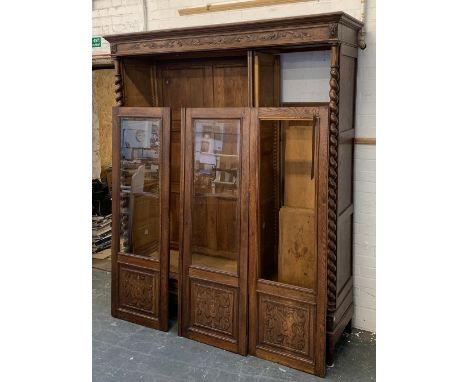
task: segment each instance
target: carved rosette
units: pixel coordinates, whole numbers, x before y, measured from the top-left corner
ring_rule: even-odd
[[[123,106],[123,99],[122,84],[122,80],[120,67],[120,63],[118,59],[114,59],[115,77],[115,96],[116,106]]]
[[[329,38],[337,38],[338,36],[338,24],[336,23],[330,23],[329,26]]]
[[[338,118],[339,98],[339,60],[338,62],[339,53],[338,46],[334,45],[331,50],[332,56],[331,60],[330,81],[330,90],[329,94],[330,100],[329,106],[330,112],[329,145],[328,203],[327,257],[327,268],[328,312],[334,312],[336,309],[336,283],[337,261],[337,189],[338,167],[338,130],[339,122]]]

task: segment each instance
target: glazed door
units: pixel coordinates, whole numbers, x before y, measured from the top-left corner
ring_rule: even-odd
[[[169,176],[170,154],[170,119],[169,108],[135,107],[113,107],[113,190],[112,212],[113,216],[112,231],[112,316],[161,330],[168,331],[168,286],[169,264]]]
[[[322,376],[325,374],[325,335],[327,287],[327,265],[326,261],[327,245],[328,107],[300,107],[296,108],[253,108],[250,141],[249,292],[249,353],[270,360]]]
[[[248,108],[194,108],[182,110],[182,127],[183,169],[181,184],[183,188],[181,204],[183,208],[180,231],[182,239],[182,266],[179,333],[183,336],[225,349],[245,355],[247,351],[247,273],[248,227],[249,136],[250,112]]]

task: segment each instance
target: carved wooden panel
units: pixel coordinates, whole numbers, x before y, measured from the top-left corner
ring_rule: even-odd
[[[200,327],[212,330],[226,334],[231,337],[235,337],[235,326],[237,300],[236,291],[233,289],[220,286],[215,286],[211,284],[201,283],[192,279],[191,286],[191,325]]]
[[[313,338],[311,320],[311,309],[313,309],[311,305],[281,298],[274,296],[259,294],[259,322],[258,345],[288,353],[291,355],[297,354],[308,357],[311,355],[311,342]]]
[[[158,307],[157,300],[158,292],[157,277],[158,271],[154,274],[132,268],[120,266],[119,283],[119,304],[120,306],[145,312],[154,315],[158,315]]]
[[[205,50],[235,48],[244,48],[260,46],[277,45],[299,43],[306,43],[328,40],[329,36],[328,24],[316,26],[290,29],[261,31],[219,35],[215,36],[206,36],[188,37],[182,36],[178,38],[155,38],[148,41],[123,42],[117,45],[111,42],[111,53],[119,55],[132,54],[145,54],[159,52],[196,51]]]

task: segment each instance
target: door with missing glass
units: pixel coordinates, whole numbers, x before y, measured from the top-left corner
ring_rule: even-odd
[[[325,355],[327,291],[328,151],[328,106],[313,107],[259,108],[251,110],[249,175],[249,320],[249,353],[270,360],[322,376],[325,376]]]

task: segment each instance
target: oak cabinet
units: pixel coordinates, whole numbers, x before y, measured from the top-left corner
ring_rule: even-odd
[[[333,363],[334,347],[344,330],[350,328],[353,311],[352,270],[354,98],[357,62],[357,34],[362,25],[343,12],[248,23],[107,36],[115,62],[117,105],[114,109],[113,156],[113,209],[112,314],[117,317],[167,331],[169,316],[178,317],[179,335],[243,354],[251,354],[322,376],[327,363]]]

